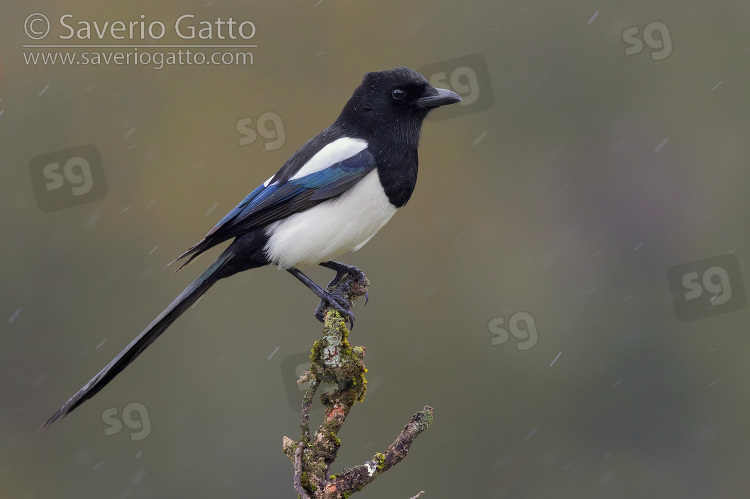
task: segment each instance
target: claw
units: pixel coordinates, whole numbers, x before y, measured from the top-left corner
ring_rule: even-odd
[[[369,291],[365,291],[365,301],[363,305],[363,307],[367,305],[369,299],[368,292]]]

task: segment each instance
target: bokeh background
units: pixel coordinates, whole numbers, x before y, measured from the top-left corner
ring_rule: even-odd
[[[263,1],[107,2],[16,0],[0,4],[0,275],[0,496],[9,498],[86,497],[293,497],[291,464],[281,453],[282,435],[298,436],[300,395],[289,374],[322,331],[311,315],[317,301],[295,278],[268,267],[222,281],[104,391],[53,427],[39,431],[40,424],[126,345],[219,253],[215,251],[177,275],[162,267],[203,235],[248,192],[271,175],[304,142],[333,121],[365,72],[406,65],[457,89],[470,102],[459,110],[440,109],[425,124],[421,141],[419,183],[410,203],[363,249],[342,259],[363,269],[372,282],[368,307],[357,304],[353,343],[366,346],[369,388],[365,402],[354,407],[341,434],[342,447],[332,472],[363,463],[391,443],[412,414],[427,404],[435,408],[435,424],[415,442],[408,458],[357,495],[363,498],[408,498],[425,489],[427,498],[739,498],[750,491],[748,310],[741,295],[750,279],[748,101],[749,4],[742,2],[489,1],[445,2]],[[161,20],[171,31],[156,44],[190,43],[175,37],[171,25],[184,13],[201,20],[251,20],[257,29],[252,65],[75,65],[27,63],[32,43],[61,44],[58,18],[65,13],[77,21]],[[99,200],[75,205],[74,197],[47,198],[31,171],[32,159],[89,144],[99,151],[107,185],[94,184]],[[698,269],[688,277],[704,294],[688,304],[695,317],[680,321],[674,304],[689,291],[667,275],[669,269],[686,263]],[[35,42],[24,33],[24,20],[40,12],[54,23],[48,38]],[[704,260],[722,255],[739,265],[719,273]],[[327,283],[331,272],[311,268],[310,276]],[[705,299],[709,294],[730,300],[714,309]],[[64,189],[78,181],[74,169]],[[92,44],[127,43],[107,38]],[[42,212],[45,199],[57,208]]]

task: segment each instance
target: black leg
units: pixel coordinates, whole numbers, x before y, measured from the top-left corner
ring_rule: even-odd
[[[303,283],[314,293],[321,299],[321,303],[326,303],[322,310],[320,306],[316,310],[315,315],[318,320],[323,321],[323,316],[322,311],[329,305],[333,307],[343,315],[350,323],[350,327],[353,329],[355,317],[351,310],[351,302],[340,296],[324,290],[297,268],[292,267],[286,270]]]
[[[354,279],[360,280],[364,278],[364,273],[359,270],[356,266],[350,266],[346,264],[340,262],[332,261],[328,261],[318,264],[326,268],[337,271],[337,273],[349,273]]]

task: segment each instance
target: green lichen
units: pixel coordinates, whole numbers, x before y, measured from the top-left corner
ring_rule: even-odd
[[[310,356],[310,360],[313,362],[317,361],[320,357],[321,352],[323,347],[322,342],[320,339],[315,341],[311,350]]]
[[[341,447],[340,446],[341,443],[340,440],[337,436],[332,430],[329,435],[329,438],[334,442],[337,447]]]
[[[385,469],[385,455],[382,453],[376,453],[375,458],[375,459],[377,463],[377,469],[380,473],[381,472]]]
[[[305,490],[310,490],[311,485],[308,472],[303,471],[300,476],[300,482],[302,486]]]

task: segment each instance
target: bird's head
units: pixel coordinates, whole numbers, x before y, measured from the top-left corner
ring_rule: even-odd
[[[418,137],[422,122],[430,111],[441,106],[461,102],[461,97],[453,91],[434,87],[419,73],[407,67],[403,67],[390,70],[367,73],[345,106],[338,121],[376,132],[385,132],[384,127],[391,128],[393,132],[400,134],[407,131],[415,131]]]

